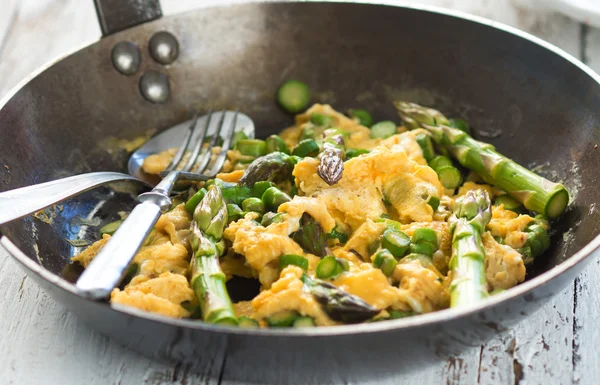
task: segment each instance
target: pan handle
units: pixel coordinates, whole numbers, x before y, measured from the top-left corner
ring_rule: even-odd
[[[129,28],[141,24],[158,19],[162,17],[162,12],[159,0],[94,0],[94,2],[103,37]]]

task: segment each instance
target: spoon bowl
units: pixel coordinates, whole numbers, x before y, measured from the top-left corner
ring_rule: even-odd
[[[158,176],[145,173],[142,167],[144,161],[148,156],[159,153],[166,150],[180,146],[193,120],[193,119],[182,122],[171,128],[160,133],[152,138],[131,155],[128,162],[128,170],[129,174],[151,185],[155,185],[161,180]],[[243,132],[252,140],[255,136],[255,127],[251,118],[244,114],[238,113],[237,121],[234,130],[236,132]],[[214,112],[206,136],[213,135],[216,130],[223,111]],[[235,113],[231,111],[225,112],[224,124],[228,126],[234,117]],[[203,126],[206,122],[208,115],[205,115],[198,118],[197,124]],[[192,143],[196,142],[199,130],[191,138]]]

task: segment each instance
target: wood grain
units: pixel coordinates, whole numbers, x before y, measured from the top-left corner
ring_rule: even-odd
[[[177,366],[158,364],[120,347],[114,342],[90,329],[53,301],[30,280],[4,251],[0,249],[0,287],[5,288],[0,304],[3,310],[0,319],[0,371],[3,384],[143,384],[155,385],[222,384],[238,385],[232,378],[236,367],[225,365],[221,378],[212,374],[192,374]],[[372,385],[401,384],[417,385],[430,384],[596,384],[600,375],[599,356],[600,336],[595,331],[600,314],[600,284],[596,278],[600,275],[600,263],[592,263],[585,273],[572,285],[536,313],[511,330],[501,331],[494,340],[424,369],[417,375],[404,375],[401,367],[386,381]],[[0,52],[0,98],[35,68],[61,55],[96,39],[100,36],[91,1],[71,0],[21,0],[19,14]],[[424,0],[429,4],[452,8],[486,17],[523,29],[555,44],[578,57],[582,56],[593,68],[600,69],[600,31],[584,27],[562,16],[537,12],[530,8],[525,0]],[[163,0],[163,10],[168,14],[197,6],[199,2],[192,0]],[[217,0],[203,0],[203,6],[221,2]]]

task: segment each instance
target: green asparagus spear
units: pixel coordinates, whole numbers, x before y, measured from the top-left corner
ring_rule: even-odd
[[[327,233],[327,237],[331,239],[337,239],[341,244],[345,244],[348,240],[349,237],[348,234],[343,231],[336,226],[328,235]]]
[[[104,234],[113,235],[124,221],[125,220],[118,220],[109,223],[103,226],[100,230],[100,235],[103,236]]]
[[[232,203],[237,205],[241,205],[244,201],[250,197],[251,191],[249,187],[234,184],[231,186],[220,186],[222,195],[226,202],[227,203]]]
[[[308,269],[309,263],[307,258],[303,256],[295,254],[283,254],[278,259],[278,264],[279,270],[283,270],[286,266],[292,265],[297,266],[301,268],[305,271]]]
[[[371,115],[367,110],[363,109],[349,109],[348,112],[349,116],[352,118],[358,119],[360,124],[366,127],[371,127],[372,123],[373,125],[373,120]]]
[[[438,208],[440,204],[441,203],[440,198],[430,195],[427,200],[427,204],[432,208],[434,212],[437,211]]]
[[[333,118],[329,116],[324,114],[318,113],[312,113],[310,117],[310,122],[318,126],[324,126],[328,125],[332,122]]]
[[[315,137],[316,130],[315,129],[315,125],[309,122],[308,122],[303,125],[301,134],[298,140],[301,141],[308,139],[314,139]]]
[[[294,168],[294,160],[288,155],[281,152],[274,152],[259,158],[252,162],[245,171],[239,181],[239,185],[243,186],[247,186],[251,188],[259,181],[281,182],[290,179]]]
[[[321,305],[323,310],[332,320],[347,323],[359,323],[367,320],[379,313],[379,310],[373,307],[358,296],[353,295],[327,282],[317,279],[310,278],[306,274],[302,276],[305,290],[312,294],[316,301]]]
[[[508,210],[513,211],[519,214],[523,213],[524,209],[522,205],[517,201],[513,198],[507,194],[499,196],[494,200],[494,206],[504,205],[504,209]]]
[[[459,119],[455,118],[453,119],[449,119],[449,126],[455,128],[456,128],[470,135],[471,135],[471,130],[470,126],[468,122],[462,119]]]
[[[443,166],[437,168],[436,172],[440,181],[445,188],[453,190],[457,188],[462,184],[463,180],[461,173],[456,167],[452,166]]]
[[[284,140],[279,136],[277,135],[272,135],[267,138],[265,142],[266,144],[266,153],[281,152],[286,154],[290,154],[290,151]]]
[[[397,133],[397,127],[395,123],[391,121],[382,121],[372,125],[371,130],[371,138],[386,138],[393,135]]]
[[[265,141],[257,139],[242,139],[237,142],[236,147],[239,152],[243,155],[246,155],[256,157],[264,156],[267,152],[266,145]]]
[[[416,315],[414,314],[416,313],[409,311],[389,310],[390,318],[391,319],[399,319],[408,317]]]
[[[300,316],[294,321],[292,325],[295,328],[310,327],[314,327],[317,325],[312,317],[304,316]]]
[[[433,257],[418,253],[410,253],[404,257],[398,262],[401,264],[406,263],[417,260],[420,261],[421,265],[426,268],[430,268],[434,266],[432,258]]]
[[[321,279],[331,279],[335,277],[345,271],[349,271],[349,264],[345,259],[337,258],[333,256],[325,256],[318,264],[316,270],[316,276]]]
[[[435,152],[432,141],[429,135],[425,133],[421,132],[422,133],[417,134],[415,138],[422,151],[424,159],[428,162],[432,160],[435,156]]]
[[[293,150],[292,153],[293,155],[301,157],[312,157],[318,155],[320,148],[316,141],[312,139],[304,139],[299,142]]]
[[[257,181],[253,186],[251,192],[251,196],[258,198],[262,198],[263,195],[266,190],[271,187],[275,187],[275,183],[268,181]]]
[[[448,120],[438,111],[410,103],[402,102],[395,102],[395,106],[406,125],[412,128],[422,127],[431,132],[434,141],[446,149],[464,166],[479,174],[488,183],[493,184],[501,188],[518,201],[522,203],[526,208],[549,218],[555,218],[561,215],[567,207],[569,200],[569,193],[562,184],[552,182],[521,166],[497,152],[492,145],[477,141],[461,130],[448,126]]]
[[[304,213],[300,221],[300,228],[290,236],[297,243],[307,252],[319,256],[325,256],[327,253],[326,246],[327,248],[327,235],[319,224],[311,215]]]
[[[277,90],[277,100],[283,109],[291,113],[297,113],[305,109],[309,102],[310,98],[310,90],[307,84],[296,80],[288,80]]]
[[[436,231],[430,228],[425,227],[423,228],[419,228],[414,231],[411,240],[413,243],[417,243],[426,242],[431,243],[434,247],[438,248],[438,235]]]
[[[123,285],[127,285],[139,272],[139,267],[138,263],[134,262],[132,262],[128,267],[128,268],[122,282]]]
[[[324,131],[323,149],[319,155],[319,165],[317,169],[317,174],[329,185],[335,185],[341,178],[343,173],[345,154],[345,145],[343,135],[337,130],[332,129]]]
[[[453,166],[453,163],[451,159],[443,155],[438,155],[432,159],[428,162],[430,167],[435,171],[437,172],[437,169],[441,167],[448,166]]]
[[[396,260],[390,251],[386,249],[382,249],[377,252],[373,258],[373,266],[382,270],[382,271],[388,278],[392,275],[397,264]]]
[[[346,152],[346,159],[350,159],[361,155],[369,153],[371,151],[364,149],[357,149],[353,148],[351,149],[347,149]]]
[[[207,191],[206,189],[202,188],[196,192],[193,196],[189,198],[184,207],[192,215],[196,207],[204,197]]]
[[[232,203],[237,205],[241,205],[243,201],[247,198],[251,196],[251,190],[249,187],[230,182],[226,182],[220,179],[216,178],[207,181],[204,187],[206,189],[210,188],[210,186],[217,186],[221,189],[221,193],[227,204],[228,203]]]
[[[238,318],[238,326],[244,328],[257,328],[259,327],[259,323],[255,320],[247,316],[243,315],[239,317]]]
[[[436,249],[433,245],[427,242],[423,242],[419,243],[411,243],[409,248],[409,252],[414,254],[418,254],[425,255],[431,258],[436,250]]]
[[[283,219],[284,214],[282,213],[278,213],[268,212],[263,215],[261,222],[262,227],[266,227],[273,223],[275,223],[282,222],[284,218]]]
[[[471,190],[465,195],[456,199],[453,214],[449,220],[452,234],[452,257],[449,265],[453,272],[453,278],[450,289],[451,293],[451,307],[457,307],[472,304],[488,296],[485,272],[485,255],[481,239],[482,234],[491,218],[491,203],[487,191],[480,189],[475,191]]]
[[[546,229],[548,226],[546,219],[541,216],[536,216],[534,220],[529,224],[525,230],[526,236],[526,241],[524,246],[518,250],[523,256],[526,264],[533,262],[533,260],[547,250],[550,246],[550,239]]]
[[[241,140],[249,139],[245,132],[241,131],[238,131],[234,133],[232,140],[231,145],[233,148],[237,148],[237,143]]]
[[[394,257],[394,258],[399,259],[405,255],[409,248],[411,240],[404,232],[394,229],[386,229],[382,235],[381,246],[385,249],[389,250]]]
[[[231,222],[236,221],[243,217],[246,213],[236,204],[227,204],[228,222],[228,223]]]
[[[406,127],[411,130],[427,126],[449,125],[450,123],[448,119],[442,114],[439,111],[418,105],[414,103],[409,103],[401,101],[396,101],[394,104]]]
[[[247,212],[251,211],[256,212],[262,215],[265,211],[265,206],[262,200],[258,198],[252,197],[245,199],[242,203],[242,209],[246,212]]]
[[[225,285],[226,277],[219,264],[219,257],[223,250],[223,246],[219,245],[228,219],[226,203],[222,196],[221,189],[217,186],[212,186],[194,212],[191,230],[190,242],[193,252],[191,263],[192,277],[190,283],[198,299],[202,311],[202,315],[205,322],[217,324],[236,325],[237,321],[228,292]]]
[[[301,315],[297,312],[292,310],[283,310],[265,318],[265,320],[270,327],[288,327],[292,326],[294,322]]]
[[[267,210],[275,212],[281,204],[291,201],[291,197],[276,187],[270,187],[263,193],[262,200],[264,203]]]

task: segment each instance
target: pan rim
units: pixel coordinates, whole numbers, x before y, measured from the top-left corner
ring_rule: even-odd
[[[472,316],[487,308],[491,308],[512,299],[525,295],[542,286],[594,254],[600,246],[600,234],[596,237],[565,261],[541,274],[506,291],[492,296],[481,302],[458,309],[446,309],[417,316],[384,322],[299,329],[288,328],[276,329],[247,329],[223,326],[217,326],[193,320],[171,318],[128,307],[95,302],[101,306],[105,306],[114,311],[146,320],[178,327],[194,329],[226,335],[298,338],[366,334],[426,327],[433,324],[449,322]],[[375,3],[367,0],[337,1],[258,1],[254,0],[241,2],[236,0],[212,8],[220,8],[232,5],[242,6],[252,4],[259,4],[263,5],[303,3],[312,4],[339,4],[343,6],[361,5],[378,7],[389,6],[427,12],[457,18],[489,27],[529,41],[561,57],[585,73],[600,86],[600,76],[581,61],[556,46],[528,33],[502,23],[466,13],[423,4],[413,4],[405,1],[379,0]],[[49,283],[76,296],[82,297],[73,284],[45,269],[35,262],[16,246],[8,237],[3,235],[0,239],[0,245],[23,266]],[[0,110],[29,82],[56,63],[89,45],[85,45],[62,55],[42,66],[23,79],[0,100]],[[146,24],[151,25],[163,19]],[[173,15],[165,18],[177,17]]]

